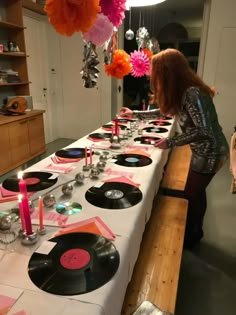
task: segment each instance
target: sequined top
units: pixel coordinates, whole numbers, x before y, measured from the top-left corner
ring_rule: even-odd
[[[190,145],[192,153],[190,168],[196,172],[205,173],[215,173],[223,164],[227,160],[229,153],[229,146],[220,126],[214,104],[211,96],[202,91],[197,87],[190,87],[185,92],[182,99],[182,106],[181,110],[176,118],[182,131],[182,133],[172,137],[167,138],[167,142],[168,148],[188,144]]]

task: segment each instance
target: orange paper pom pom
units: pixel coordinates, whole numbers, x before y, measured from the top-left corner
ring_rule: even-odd
[[[152,59],[153,54],[151,50],[145,47],[140,50],[142,51],[146,54],[150,61],[151,57]]]
[[[70,36],[75,32],[86,32],[93,24],[100,9],[99,0],[92,0],[88,1],[80,0],[46,0],[46,3],[44,9],[48,16],[49,21],[59,34]]]
[[[124,76],[129,74],[131,70],[130,57],[125,51],[121,49],[118,49],[114,51],[112,57],[112,62],[109,64],[104,64],[104,68],[107,75],[113,76],[119,79],[123,78]]]

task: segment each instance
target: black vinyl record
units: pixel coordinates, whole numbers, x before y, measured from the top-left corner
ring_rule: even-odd
[[[62,158],[72,158],[70,159],[79,158],[84,158],[85,156],[85,149],[83,148],[66,148],[68,149],[63,149],[56,152],[55,155]],[[90,152],[91,151],[87,150],[87,156],[90,156]]]
[[[133,122],[136,120],[124,118],[118,118],[118,122],[123,123]]]
[[[60,295],[75,295],[82,294],[93,291],[107,283],[114,275],[118,268],[120,260],[119,254],[113,243],[104,237],[93,233],[78,232],[60,235],[48,240],[48,242],[56,243],[50,252],[45,254],[34,252],[29,260],[28,269],[28,273],[31,280],[40,289],[49,293]]]
[[[142,199],[142,192],[136,187],[132,185],[126,183],[118,182],[106,182],[101,187],[97,187],[93,186],[86,192],[85,197],[88,202],[97,207],[109,209],[123,209],[131,207],[139,203]]]
[[[162,115],[161,114],[156,118],[159,119],[168,120],[172,120],[173,118],[173,117]]]
[[[172,124],[170,122],[161,120],[160,121],[157,120],[149,122],[149,124],[152,124],[156,126],[169,126]]]
[[[143,128],[144,131],[152,133],[163,133],[168,132],[168,129],[161,127],[153,126],[155,127],[147,127]]]
[[[100,140],[104,139],[108,139],[113,135],[110,133],[93,133],[88,136],[95,139],[102,139]]]
[[[146,166],[152,163],[152,159],[146,156],[138,154],[120,154],[112,157],[117,160],[114,163],[118,165],[130,167],[141,167]]]
[[[56,178],[54,174],[47,172],[24,172],[23,175],[23,179],[25,180],[28,193],[29,192],[31,192],[43,190],[49,188],[54,185],[57,181],[57,176]],[[18,175],[14,175],[4,180],[2,185],[5,189],[16,192],[19,192],[19,188],[18,184],[19,180],[17,176]]]
[[[141,144],[145,144],[152,145],[156,142],[155,141],[162,139],[158,137],[140,136],[142,137],[137,137],[133,140],[136,142],[140,142]]]
[[[108,130],[112,130],[112,126],[113,128],[116,127],[112,124],[107,124],[102,126],[103,128]],[[127,128],[127,126],[120,124],[118,124],[119,128],[122,130],[126,130]]]

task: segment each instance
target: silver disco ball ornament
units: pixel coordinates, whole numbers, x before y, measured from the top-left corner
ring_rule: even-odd
[[[73,185],[69,183],[65,184],[62,186],[62,193],[65,195],[70,195],[72,193],[73,189]]]
[[[79,174],[78,172],[75,176],[75,181],[80,184],[82,184],[84,181],[85,177],[83,173],[81,171]]]
[[[130,29],[128,30],[127,30],[125,34],[125,38],[128,40],[132,40],[134,37],[134,32]]]
[[[44,206],[49,207],[51,207],[55,205],[56,204],[56,200],[54,195],[52,194],[48,194],[43,198],[43,202]]]

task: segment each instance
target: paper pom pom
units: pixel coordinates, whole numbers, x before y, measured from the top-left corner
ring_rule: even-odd
[[[153,55],[152,51],[149,49],[145,47],[146,48],[142,48],[141,51],[145,53],[149,59],[150,61]]]
[[[130,61],[130,57],[125,51],[121,49],[118,49],[114,51],[112,57],[112,62],[109,64],[104,64],[104,68],[107,75],[113,76],[119,79],[123,78],[126,75],[130,73],[131,67]]]
[[[97,17],[94,23],[91,27],[87,32],[82,34],[84,40],[88,42],[90,41],[96,45],[96,46],[100,46],[104,45],[107,40],[112,36],[113,30],[113,25],[109,20],[104,14],[100,13],[101,14],[97,14]]]
[[[101,12],[108,17],[108,18],[115,27],[117,27],[122,23],[122,19],[124,19],[125,15],[124,13],[126,8],[126,0],[100,0]]]
[[[142,51],[134,51],[134,52],[130,54],[130,61],[132,66],[131,71],[131,75],[135,77],[140,77],[144,75],[148,72],[150,66],[149,59],[146,54]]]
[[[92,0],[88,1],[80,0],[46,0],[46,5],[45,3],[44,9],[48,16],[48,19],[57,32],[63,35],[71,36],[75,32],[87,32],[94,22],[98,13],[100,9],[99,4],[99,0]]]

